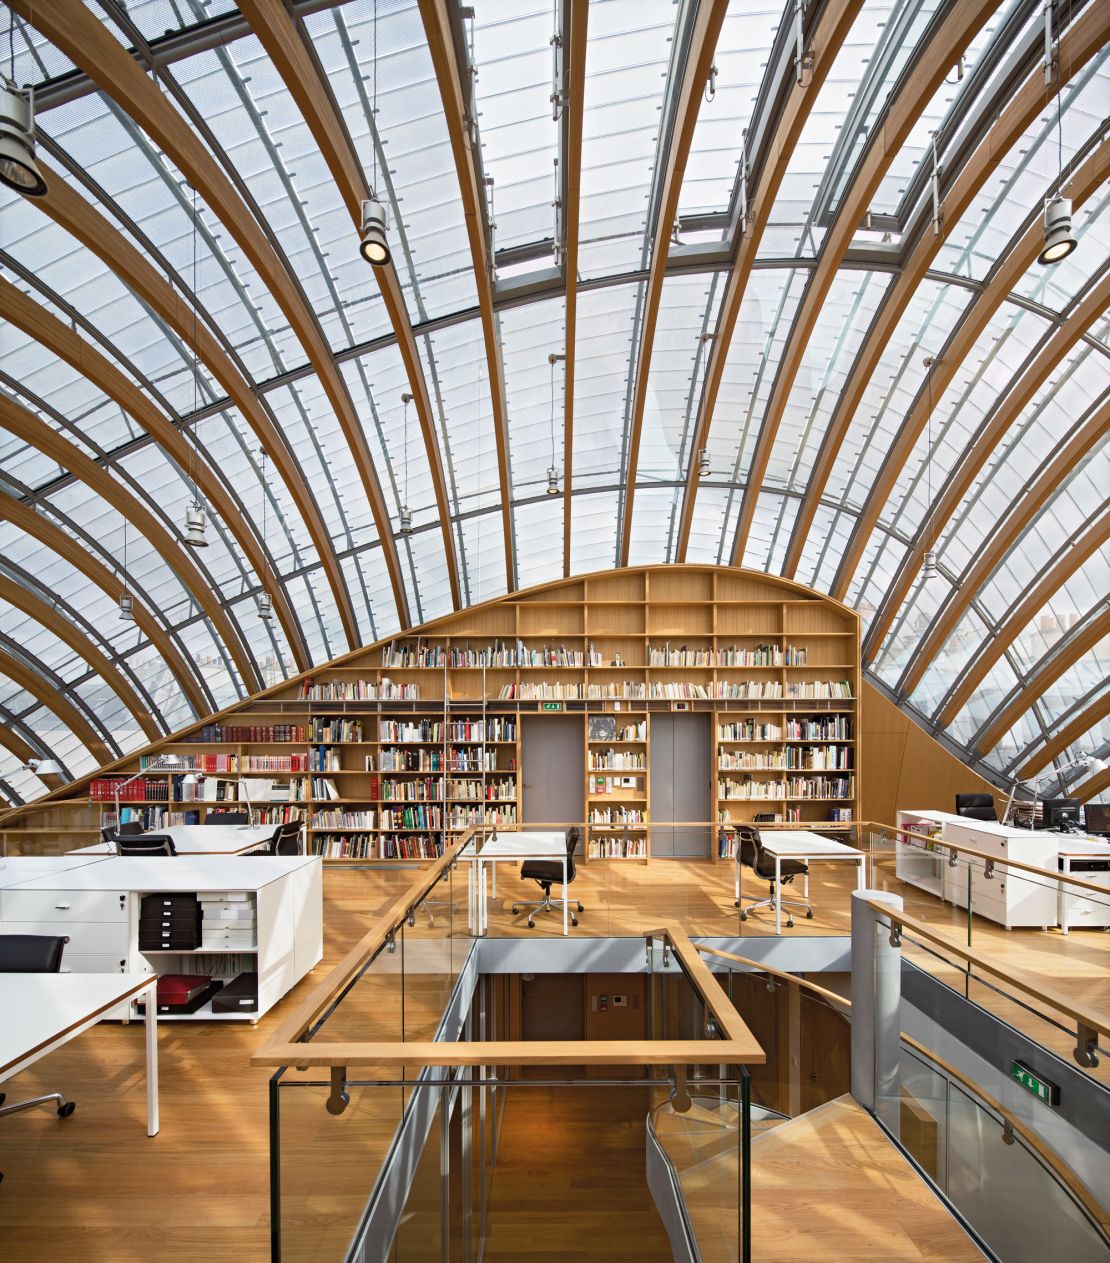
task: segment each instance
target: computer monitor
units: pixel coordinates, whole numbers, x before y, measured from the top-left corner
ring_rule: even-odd
[[[1058,829],[1064,827],[1068,824],[1080,825],[1081,807],[1080,800],[1073,798],[1048,799],[1043,802],[1043,823],[1045,828],[1052,829]]]
[[[1088,803],[1085,807],[1085,826],[1089,833],[1110,834],[1110,804],[1100,804]]]

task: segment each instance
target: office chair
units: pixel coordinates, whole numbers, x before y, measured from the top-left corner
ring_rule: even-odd
[[[120,856],[139,857],[175,856],[177,852],[171,836],[167,834],[152,833],[139,836],[128,837],[117,834],[114,839],[117,852]]]
[[[64,947],[69,941],[68,936],[56,936],[13,934],[0,934],[0,973],[58,973],[60,969]],[[20,1112],[47,1103],[54,1103],[59,1117],[66,1118],[73,1114],[77,1103],[69,1101],[60,1093],[51,1093],[6,1105],[6,1093],[0,1092],[0,1117]]]
[[[993,822],[997,820],[994,797],[991,793],[963,793],[955,795],[956,813],[961,816],[977,820]]]
[[[521,878],[535,880],[540,886],[545,897],[539,901],[523,901],[512,906],[512,914],[517,915],[519,910],[527,907],[535,910],[529,914],[527,923],[530,928],[535,928],[535,913],[545,910],[561,908],[565,900],[551,898],[551,886],[561,884],[563,879],[563,866],[561,862],[546,860],[525,860],[520,871]],[[574,880],[576,873],[574,854],[581,836],[580,832],[575,826],[566,830],[567,864],[566,874],[568,886]],[[579,913],[584,911],[583,905],[579,902],[566,899],[571,925],[577,926],[578,921],[570,906],[573,902]]]
[[[299,821],[291,821],[277,826],[272,836],[256,850],[248,852],[249,855],[262,856],[298,856],[303,854],[301,835],[302,827]]]
[[[752,869],[755,875],[769,881],[769,898],[756,901],[740,911],[740,920],[745,921],[750,913],[760,906],[775,907],[775,861],[764,851],[759,831],[750,825],[740,824],[735,826],[738,842],[736,862]],[[782,907],[786,912],[788,929],[795,925],[789,908],[800,907],[805,909],[807,918],[812,918],[813,910],[808,901],[808,866],[804,861],[784,858],[780,860],[780,878],[783,886],[793,882],[796,876],[802,875],[805,879],[804,892],[804,903],[782,901]],[[734,906],[741,907],[741,900],[737,899]]]
[[[251,824],[249,812],[235,811],[226,811],[214,813],[210,812],[205,816],[204,825],[247,825]]]

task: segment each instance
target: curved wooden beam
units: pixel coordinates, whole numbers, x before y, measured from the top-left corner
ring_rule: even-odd
[[[1110,610],[1104,610],[1100,615],[1079,625],[1052,648],[1043,663],[1027,681],[1024,688],[982,728],[974,741],[974,747],[981,755],[991,750],[1020,717],[1059,677],[1110,632]],[[947,723],[950,719],[942,718],[941,723]]]
[[[1066,558],[1050,567],[1038,583],[1033,586],[989,639],[984,642],[979,652],[967,666],[950,701],[945,704],[942,714],[946,723],[954,717],[1013,642],[1044,607],[1048,600],[1082,564],[1103,546],[1110,537],[1110,513],[1104,513],[1093,521],[1081,535],[1068,545]]]
[[[347,131],[305,43],[305,39],[281,0],[241,0],[239,7],[280,74],[320,149],[357,231],[361,226],[361,205],[371,192]],[[370,269],[377,280],[406,370],[424,440],[441,529],[454,609],[461,606],[461,592],[444,468],[429,393],[413,330],[395,267],[391,262],[387,267]],[[352,243],[352,267],[360,259]]]
[[[102,765],[115,757],[84,715],[51,684],[28,666],[0,648],[0,672],[16,683],[65,724],[96,758]]]
[[[897,93],[888,99],[881,121],[872,128],[870,141],[821,245],[817,265],[810,276],[781,357],[743,493],[732,552],[732,565],[742,563],[759,496],[781,422],[808,343],[845,255],[887,171],[944,78],[964,50],[998,6],[993,0],[963,0],[951,5],[928,45],[916,51],[911,66]]]
[[[31,0],[10,0],[12,9],[59,48],[76,65],[154,141],[202,197],[244,253],[275,300],[301,344],[322,385],[346,439],[375,520],[403,629],[409,625],[407,599],[388,512],[361,424],[334,359],[307,304],[262,229],[212,155],[180,113],[101,21],[78,0],[62,0],[50,5],[37,5]]]
[[[1101,282],[1091,289],[1035,357],[1028,369],[1018,378],[950,472],[933,509],[919,531],[915,545],[906,556],[880,612],[886,627],[893,616],[887,608],[902,600],[923,560],[926,538],[937,539],[987,461],[1033,397],[1091,325],[1103,317],[1110,298],[1110,272],[1105,273]],[[886,464],[882,468],[848,542],[832,593],[841,600],[899,469],[912,449],[913,443],[897,439]],[[872,640],[870,629],[863,655],[865,662],[880,639]],[[915,411],[905,418],[904,426],[916,421],[918,432],[925,422]]]
[[[1033,756],[1021,766],[1017,774],[1020,779],[1025,780],[1034,776],[1055,758],[1110,715],[1110,691],[1086,708],[1064,727]]]
[[[1043,243],[1043,231],[1039,215],[995,267],[988,282],[969,306],[931,369],[932,381],[928,393],[924,386],[901,424],[860,513],[839,565],[831,591],[843,599],[867,542],[930,416],[929,400],[940,400],[1015,284],[1032,266]],[[862,652],[865,663],[874,657],[890,625],[910,589],[931,540],[935,541],[973,479],[961,460],[946,483],[935,512],[931,505],[917,532],[915,546],[908,552],[870,625]],[[1056,352],[1041,365],[1041,358],[1018,380],[1017,390],[1026,404],[1060,360],[1059,344],[1068,349],[1087,327],[1104,314],[1105,306],[1093,311],[1089,298],[1059,329],[1049,345]],[[1083,163],[1068,188],[1078,208],[1110,175],[1110,138]],[[1015,421],[1021,410],[1009,406],[1013,391],[999,405],[998,412]],[[996,442],[1006,433],[992,421],[988,424]],[[1083,327],[1071,328],[1083,309],[1088,313]],[[1039,364],[1044,376],[1026,381]],[[954,496],[955,487],[961,487],[961,497]],[[1074,334],[1069,343],[1064,330]]]
[[[576,336],[578,261],[580,233],[580,196],[586,56],[588,28],[588,0],[562,0],[569,8],[569,42],[565,53],[567,70],[565,86],[566,142],[564,160],[566,169],[564,217],[565,233],[563,259],[566,293],[565,304],[564,423],[564,479],[563,576],[570,577],[572,509],[574,398],[576,375]]]
[[[6,747],[24,766],[31,760],[43,757],[32,746],[16,735],[7,724],[0,724],[0,746]],[[51,790],[57,789],[65,783],[60,775],[55,773],[42,775],[38,778]]]
[[[475,153],[467,137],[467,98],[461,79],[461,69],[456,59],[448,0],[419,0],[419,8],[441,97],[459,185],[470,246],[484,342],[499,475],[507,584],[509,593],[518,587],[514,557],[507,413],[500,339],[493,303],[493,269],[485,229],[484,199],[479,184]]]
[[[836,57],[863,5],[863,0],[844,0],[840,3],[824,4],[807,39],[807,54],[813,61],[803,86],[792,76],[787,96],[776,116],[776,124],[767,146],[767,156],[754,188],[749,191],[749,217],[747,230],[740,236],[735,261],[728,277],[709,354],[694,440],[691,445],[676,548],[676,562],[684,563],[688,549],[699,479],[697,452],[709,445],[709,434],[735,328],[755,258],[779,190],[802,131]]]
[[[149,711],[124,677],[86,635],[82,634],[72,622],[28,589],[4,575],[0,575],[0,598],[26,614],[48,630],[83,659],[92,671],[102,678],[125,705],[150,740],[157,740],[161,733]]]
[[[126,589],[116,575],[98,561],[72,537],[44,515],[36,512],[10,495],[0,491],[0,519],[7,519],[28,535],[39,540],[43,545],[63,558],[117,603]],[[134,602],[135,621],[173,674],[196,715],[206,715],[211,708],[184,659],[156,617],[136,598]]]
[[[1068,796],[1077,798],[1084,803],[1104,792],[1110,788],[1110,769],[1108,769],[1069,789]]]
[[[313,543],[330,586],[350,649],[359,646],[360,638],[351,599],[332,541],[296,458],[245,379],[203,322],[194,320],[193,312],[184,299],[123,235],[85,199],[67,184],[63,174],[46,167],[47,193],[35,205],[98,257],[193,350],[245,419],[283,481]]]
[[[1110,398],[1107,398],[1060,447],[1033,484],[1021,494],[993,534],[985,540],[943,604],[928,633],[914,651],[898,685],[898,692],[903,695],[912,694],[928,667],[984,584],[1052,495],[1097,443],[1106,436],[1110,422]]]
[[[651,256],[635,370],[635,385],[629,425],[628,461],[625,479],[619,565],[627,567],[629,560],[638,462],[654,341],[671,240],[671,229],[676,219],[682,183],[705,86],[728,5],[720,0],[702,0],[695,12],[687,56],[682,67],[673,125],[669,137],[658,136],[665,161],[656,221],[648,226],[651,243]]]
[[[182,470],[189,470],[191,454],[184,437],[124,373],[37,302],[0,277],[0,304],[10,322],[85,376],[152,435]],[[147,525],[155,530],[164,558],[178,558],[174,569],[188,578],[186,583],[223,638],[250,692],[262,685],[241,635],[217,596],[181,546],[157,522],[153,515],[146,514]],[[211,467],[202,464],[196,471],[197,485],[233,534],[261,582],[269,567],[256,539]],[[52,455],[63,468],[72,470],[69,454],[79,449],[27,410],[6,399],[0,407],[1,424],[20,437]],[[279,584],[273,601],[293,646],[301,643],[299,625]],[[93,477],[91,465],[99,471],[98,485],[117,502],[120,485],[86,457],[81,464],[89,482]],[[308,659],[303,649],[293,655],[307,667]],[[65,453],[60,460],[55,451]]]
[[[1008,103],[943,197],[940,233],[935,235],[930,224],[925,224],[901,270],[889,288],[865,340],[853,360],[852,371],[839,398],[823,438],[791,536],[782,572],[794,578],[814,519],[844,441],[862,403],[865,392],[900,321],[947,238],[997,167],[1045,108],[1047,95],[1051,100],[1063,85],[1058,75],[1046,90],[1042,66],[1029,76]],[[1110,5],[1088,6],[1060,41],[1058,61],[1073,77],[1110,39]]]

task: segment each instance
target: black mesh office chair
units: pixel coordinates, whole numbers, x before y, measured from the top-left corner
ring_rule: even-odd
[[[752,911],[761,906],[775,907],[775,860],[764,851],[760,832],[751,825],[740,824],[735,827],[738,845],[736,862],[750,868],[755,875],[769,882],[769,898],[755,900],[750,906],[741,910],[739,919],[744,922]],[[784,887],[798,876],[805,877],[804,903],[782,901],[781,907],[786,911],[788,929],[794,924],[790,909],[794,907],[804,908],[806,917],[811,919],[814,911],[808,901],[808,866],[804,861],[785,858],[780,860],[779,870],[781,883]],[[741,899],[737,899],[734,906],[741,907]]]
[[[175,856],[177,852],[171,836],[167,834],[150,833],[130,837],[117,834],[114,839],[117,854],[121,856],[138,857]]]
[[[956,813],[961,816],[977,820],[993,822],[997,820],[994,796],[989,793],[963,793],[955,795]]]
[[[548,860],[525,860],[520,871],[520,878],[534,880],[540,885],[544,896],[542,900],[514,903],[512,910],[513,916],[526,907],[534,910],[529,914],[527,923],[530,929],[535,927],[534,918],[537,912],[552,909],[561,909],[564,903],[563,899],[553,899],[551,895],[552,885],[561,885],[563,878],[563,866],[560,861]],[[574,880],[576,873],[574,854],[581,836],[579,829],[572,827],[566,831],[567,862],[566,875],[568,886]],[[568,898],[566,902],[572,926],[579,923],[572,909],[572,904],[580,914],[585,910],[581,903]]]
[[[223,811],[221,812],[208,812],[204,821],[204,825],[250,825],[250,812],[236,811]]]
[[[0,934],[0,973],[59,973],[65,944],[70,940],[67,936]],[[58,1116],[66,1119],[75,1111],[76,1103],[69,1101],[60,1093],[45,1094],[9,1105],[5,1103],[7,1095],[0,1091],[0,1117],[49,1103],[55,1104]]]
[[[249,855],[260,856],[298,856],[303,854],[302,837],[302,825],[298,820],[284,823],[276,827],[272,836],[256,850],[248,852]]]

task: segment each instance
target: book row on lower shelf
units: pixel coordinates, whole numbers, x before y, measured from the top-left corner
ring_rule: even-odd
[[[723,770],[813,770],[818,771],[851,770],[854,765],[852,748],[845,744],[827,746],[807,746],[803,745],[787,747],[783,750],[752,752],[738,752],[734,750],[722,750],[718,757],[718,769]]]
[[[591,834],[587,842],[587,856],[589,860],[608,859],[647,859],[647,835],[600,836]]]
[[[315,835],[310,839],[309,852],[330,860],[424,860],[436,858],[442,854],[442,838],[431,834],[399,834],[349,833],[337,832]]]
[[[772,780],[760,780],[749,776],[740,780],[721,778],[718,783],[718,797],[722,800],[758,800],[811,799],[818,800],[851,799],[855,793],[854,777],[790,777]]]
[[[851,682],[844,680],[787,681],[785,685],[780,681],[714,681],[706,683],[683,681],[642,682],[626,680],[619,683],[610,682],[605,684],[555,683],[544,681],[512,683],[502,686],[498,696],[501,701],[586,700],[778,700],[783,699],[854,700]]]

